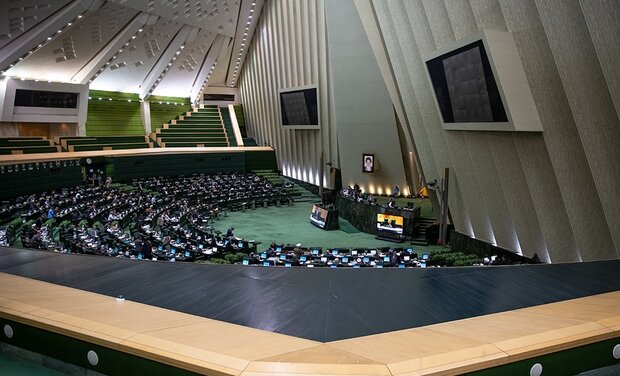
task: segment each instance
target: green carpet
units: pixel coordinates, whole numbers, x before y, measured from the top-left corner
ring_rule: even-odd
[[[221,216],[213,225],[215,229],[224,232],[230,227],[235,227],[234,235],[247,240],[261,241],[260,250],[264,250],[273,240],[278,243],[291,244],[301,243],[305,247],[342,248],[369,247],[400,247],[409,246],[409,241],[400,244],[386,241],[376,240],[373,235],[360,232],[345,220],[340,219],[341,230],[325,231],[311,224],[309,218],[313,204],[309,202],[296,202],[293,206],[269,207],[243,211],[231,212],[225,217]],[[415,251],[421,251],[433,249],[438,247],[424,247],[414,246]]]

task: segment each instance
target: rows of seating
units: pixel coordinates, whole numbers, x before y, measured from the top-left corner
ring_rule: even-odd
[[[78,136],[64,136],[62,137],[56,137],[55,142],[61,147],[63,151],[68,151],[72,152],[77,151],[108,150],[127,149],[148,148],[153,147],[153,144],[149,142],[149,138],[145,136],[102,136],[92,137],[88,136],[84,137]]]
[[[303,248],[297,245],[279,245],[273,244],[266,250],[259,253],[252,253],[242,261],[242,265],[273,266],[280,266],[287,267],[296,266],[341,268],[345,267],[356,268],[375,267],[373,268],[394,267],[401,268],[420,267],[424,268],[430,265],[429,253],[417,254],[412,247],[406,248],[394,248],[386,247],[370,249],[366,248],[345,249],[339,248],[328,249],[324,250],[320,247]]]
[[[0,207],[0,216],[11,223],[22,223],[20,237],[23,246],[62,252],[98,254],[107,256],[184,261],[208,260],[242,252],[248,253],[256,249],[257,243],[241,239],[223,238],[210,224],[225,212],[260,206],[290,204],[290,198],[282,189],[253,174],[219,174],[215,175],[200,175],[188,177],[139,179],[128,185],[121,184],[92,187],[82,186],[66,189],[60,192],[47,192],[27,197],[19,197]],[[149,244],[148,252],[144,244]]]
[[[194,147],[198,146],[211,147],[221,147],[230,146],[229,138],[226,132],[220,113],[220,109],[216,106],[206,106],[192,112],[188,112],[157,129],[151,135],[151,139],[157,142],[160,147]]]
[[[54,145],[53,141],[49,140],[44,137],[4,137],[0,139],[0,155],[15,154],[45,153],[50,153],[60,151],[59,147]]]

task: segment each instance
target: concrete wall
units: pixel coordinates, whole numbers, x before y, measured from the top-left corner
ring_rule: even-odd
[[[612,0],[518,0],[412,0],[408,1],[370,0],[382,36],[426,180],[440,177],[445,166],[451,170],[450,208],[456,229],[460,232],[527,256],[537,253],[543,260],[555,262],[619,258],[620,238],[620,149],[619,103],[620,70],[616,60],[620,53],[620,4]],[[422,57],[450,43],[484,29],[512,32],[543,126],[543,133],[466,131],[446,131],[442,129],[440,116],[433,102],[433,96]]]
[[[259,145],[272,145],[276,150],[280,167],[285,175],[314,184],[319,184],[320,156],[323,151],[325,163],[331,162],[342,170],[343,184],[359,183],[362,188],[374,193],[387,191],[396,184],[404,188],[406,182],[393,107],[380,71],[352,0],[284,0],[267,2],[264,7],[241,74],[240,89],[249,135],[255,138]],[[321,130],[282,130],[278,89],[312,85],[318,87]],[[362,153],[375,153],[381,169],[372,175],[362,173]],[[325,168],[323,180],[331,188],[329,168]]]
[[[88,99],[88,85],[84,85],[46,82],[40,81],[20,80],[5,78],[1,78],[0,83],[0,121],[7,122],[18,122],[25,123],[29,122],[40,123],[74,123],[78,124],[78,133],[85,136],[85,125],[87,113]],[[76,109],[25,107],[14,106],[15,96],[16,89],[38,90],[49,91],[78,93],[78,105]]]

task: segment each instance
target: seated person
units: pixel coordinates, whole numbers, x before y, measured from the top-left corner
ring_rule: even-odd
[[[392,192],[392,196],[395,198],[397,198],[400,194],[400,190],[397,185],[395,185]]]

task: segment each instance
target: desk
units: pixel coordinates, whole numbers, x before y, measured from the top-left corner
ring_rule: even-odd
[[[412,210],[399,208],[388,208],[384,206],[367,204],[354,201],[337,194],[335,201],[335,205],[339,212],[340,216],[348,221],[357,229],[363,232],[376,235],[377,231],[376,226],[377,214],[381,213],[400,216],[404,218],[403,229],[403,237],[408,238],[412,237],[415,218],[420,218],[420,207],[416,207]]]

